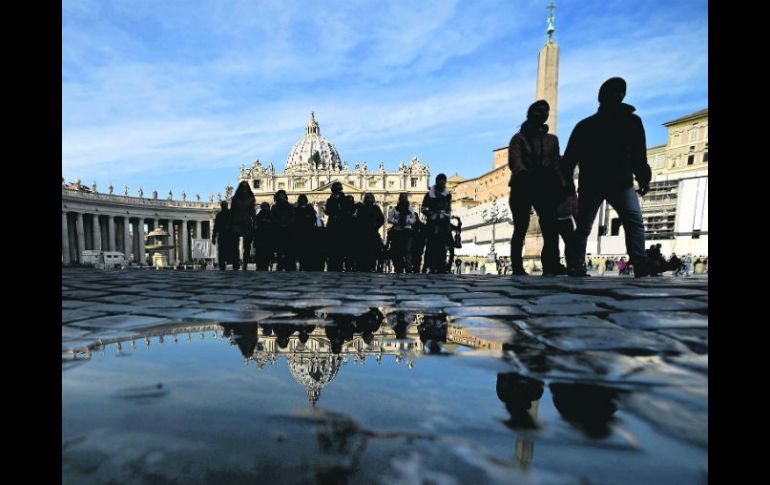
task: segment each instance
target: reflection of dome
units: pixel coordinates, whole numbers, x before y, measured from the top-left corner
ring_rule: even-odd
[[[305,135],[293,146],[287,158],[286,165],[286,173],[295,170],[307,170],[311,167],[310,162],[311,157],[317,152],[320,158],[320,163],[317,168],[333,166],[340,164],[340,157],[334,145],[321,135],[319,126],[314,117],[314,113],[311,110],[311,116],[308,122]]]
[[[321,389],[333,380],[339,370],[342,359],[339,355],[327,354],[323,356],[305,357],[289,357],[288,362],[289,369],[292,375],[297,382],[306,388],[309,400],[315,405],[319,398]]]

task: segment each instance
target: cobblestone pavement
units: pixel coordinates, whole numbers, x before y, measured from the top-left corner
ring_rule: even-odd
[[[494,275],[394,275],[347,273],[286,273],[150,270],[100,271],[78,268],[62,269],[62,345],[63,371],[82,362],[106,345],[144,338],[213,325],[271,323],[296,319],[322,326],[330,324],[330,315],[361,315],[376,306],[385,314],[402,311],[442,315],[450,326],[449,341],[487,350],[518,380],[547,383],[553,391],[562,386],[595,386],[612,390],[614,400],[622,411],[636,417],[660,434],[702,450],[705,458],[699,466],[704,474],[708,429],[708,279],[704,277],[684,278],[555,278],[533,277],[513,278]]]

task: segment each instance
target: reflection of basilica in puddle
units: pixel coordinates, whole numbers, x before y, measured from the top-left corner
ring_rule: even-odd
[[[137,347],[191,341],[198,335],[201,341],[208,337],[225,341],[240,351],[246,365],[253,365],[258,369],[275,365],[283,357],[294,380],[305,388],[310,404],[315,407],[325,386],[329,385],[345,365],[380,365],[384,359],[391,359],[409,369],[415,367],[415,358],[425,354],[451,354],[460,347],[488,350],[503,350],[500,339],[489,338],[488,329],[469,327],[448,322],[444,314],[427,314],[417,311],[395,311],[373,308],[363,314],[351,315],[314,314],[312,319],[304,317],[269,319],[256,323],[213,323],[165,325],[144,330],[140,335],[129,332],[122,335],[113,331],[103,333],[101,338],[80,349],[63,352],[63,365],[90,359],[92,352],[105,352],[114,344],[117,356],[130,356]],[[522,376],[514,372],[497,373],[496,395],[508,412],[509,418],[502,423],[516,433],[515,462],[518,468],[527,469],[533,460],[535,438],[542,427],[537,416],[545,382]],[[591,438],[602,439],[609,436],[618,393],[614,390],[583,384],[552,384],[548,385],[556,410],[565,420]],[[134,399],[165,393],[166,389],[144,387],[124,394]]]
[[[373,308],[359,315],[330,314],[315,315],[311,318],[283,318],[247,323],[221,323],[168,325],[146,329],[139,335],[129,332],[122,336],[108,337],[109,332],[89,345],[62,352],[63,364],[90,359],[91,351],[104,351],[108,345],[115,345],[118,356],[129,356],[124,350],[126,344],[136,350],[137,340],[149,347],[154,338],[161,346],[168,340],[178,343],[180,339],[192,340],[194,334],[199,334],[202,341],[208,331],[214,339],[227,338],[231,346],[238,346],[246,364],[254,364],[261,370],[266,364],[275,365],[281,357],[285,358],[292,377],[305,388],[310,402],[313,406],[318,402],[322,389],[334,379],[342,367],[352,360],[353,366],[374,360],[379,366],[385,356],[392,356],[397,364],[404,362],[408,369],[414,368],[414,358],[424,353],[435,354],[447,353],[446,344],[489,349],[502,349],[502,343],[476,338],[462,329],[448,324],[444,314],[428,314],[418,311],[390,311]]]

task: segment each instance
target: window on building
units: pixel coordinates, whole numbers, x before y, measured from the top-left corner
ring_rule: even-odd
[[[688,154],[687,165],[693,165],[694,163],[694,158],[695,158],[694,154],[690,154],[689,156]]]
[[[261,187],[261,181],[259,180],[253,180],[252,183],[253,188],[256,189],[260,189]]]
[[[281,182],[278,183],[278,188],[281,189],[285,189],[285,183]]]
[[[298,189],[304,189],[305,187],[305,182],[303,181],[297,181],[295,184],[295,188]]]
[[[705,151],[703,155],[703,163],[708,163],[708,151]]]
[[[368,182],[369,189],[370,188],[375,188],[377,184],[377,181],[374,179],[370,179]]]
[[[695,150],[695,146],[690,146],[689,148],[689,152],[694,152]]]
[[[411,178],[411,186],[412,188],[416,188],[418,185],[418,178],[413,178],[415,177]]]
[[[610,226],[612,236],[616,236],[619,235],[621,225],[621,221],[620,218],[613,218],[611,221],[611,228]]]
[[[698,229],[694,229],[692,233],[692,239],[699,239],[700,237],[700,232],[702,232]]]
[[[395,185],[395,181],[392,181],[392,180],[388,182],[388,187],[394,187]]]
[[[689,133],[689,137],[688,141],[691,142],[697,141],[698,129],[691,129]]]

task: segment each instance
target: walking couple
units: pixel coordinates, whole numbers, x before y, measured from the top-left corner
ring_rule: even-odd
[[[537,213],[544,241],[541,257],[544,276],[568,275],[577,277],[588,276],[584,262],[588,238],[601,203],[606,200],[617,212],[625,231],[627,253],[638,277],[650,275],[645,249],[645,237],[641,209],[633,181],[634,176],[639,184],[638,194],[642,196],[647,193],[651,179],[651,170],[646,158],[646,139],[641,119],[634,114],[635,108],[622,102],[626,94],[626,81],[616,77],[606,81],[599,90],[599,107],[597,113],[579,122],[573,130],[562,158],[557,137],[548,133],[547,121],[550,108],[546,101],[540,99],[529,107],[526,120],[509,143],[508,162],[511,172],[509,201],[514,227],[511,243],[511,259],[513,275],[527,275],[523,267],[522,252],[532,207]],[[559,235],[564,239],[567,268],[560,264]],[[573,180],[575,167],[579,167],[578,196]]]

